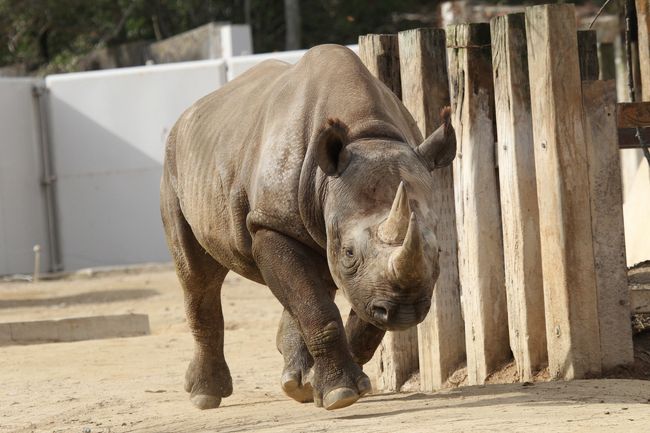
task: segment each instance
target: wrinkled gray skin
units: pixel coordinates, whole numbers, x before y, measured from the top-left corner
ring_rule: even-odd
[[[314,401],[328,409],[345,407],[370,390],[370,382],[360,367],[370,359],[386,330],[404,329],[420,322],[427,313],[438,272],[438,247],[430,170],[450,163],[455,153],[454,133],[448,121],[424,142],[412,118],[400,101],[362,65],[356,54],[343,46],[325,45],[310,49],[294,67],[279,61],[266,61],[194,104],[179,118],[168,139],[161,189],[161,211],[167,239],[184,292],[188,322],[195,339],[195,354],[186,373],[186,389],[198,408],[213,408],[233,392],[231,378],[223,353],[224,326],[220,295],[221,285],[229,270],[269,287],[285,308],[276,343],[286,362],[281,381],[284,391],[298,401]],[[333,299],[338,287],[353,306],[345,328]]]

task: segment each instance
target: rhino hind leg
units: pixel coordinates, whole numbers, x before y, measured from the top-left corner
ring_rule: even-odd
[[[221,301],[221,287],[228,270],[216,261],[203,249],[194,236],[190,227],[183,216],[175,194],[164,178],[161,190],[161,210],[167,241],[175,263],[177,274],[183,288],[187,321],[195,341],[194,356],[187,370],[185,378],[185,390],[189,392],[192,403],[200,409],[218,408],[222,399],[232,394],[232,379],[223,353],[224,335],[224,325]]]
[[[281,378],[281,385],[283,390],[288,396],[301,403],[309,402],[313,402],[313,390],[311,383],[313,373],[311,369],[314,363],[313,358],[309,352],[299,328],[297,321],[293,318],[286,308],[283,312],[276,339],[276,344],[279,351],[284,356],[284,366]]]

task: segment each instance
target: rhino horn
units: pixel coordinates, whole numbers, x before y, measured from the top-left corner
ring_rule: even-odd
[[[399,186],[388,217],[378,228],[378,235],[381,240],[386,243],[401,243],[407,233],[409,218],[411,213],[407,195],[405,189],[403,180]]]
[[[395,250],[390,256],[388,266],[390,278],[396,283],[402,286],[408,286],[416,283],[422,280],[423,276],[423,272],[426,268],[423,246],[424,242],[422,236],[415,214],[411,213],[407,231],[402,245]]]

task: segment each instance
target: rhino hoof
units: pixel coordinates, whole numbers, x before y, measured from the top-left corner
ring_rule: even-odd
[[[282,389],[288,396],[301,403],[304,403],[313,401],[313,390],[310,382],[306,382],[302,384],[297,374],[292,372],[287,372],[282,375],[281,382]]]
[[[349,406],[358,400],[360,396],[356,391],[351,388],[347,387],[340,387],[342,388],[337,388],[327,393],[323,399],[323,407],[327,410],[333,410],[343,408]]]
[[[219,407],[221,401],[221,397],[202,394],[198,394],[190,397],[191,402],[198,408],[202,410],[215,408]]]
[[[372,386],[369,378],[365,376],[361,378],[360,378],[357,383],[357,387],[359,391],[359,396],[363,396],[372,391]]]

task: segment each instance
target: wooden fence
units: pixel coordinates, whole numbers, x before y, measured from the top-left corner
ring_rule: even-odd
[[[445,29],[414,29],[394,35],[365,35],[359,39],[359,54],[365,65],[402,99],[425,136],[438,127],[440,108],[451,104],[458,148],[453,167],[435,171],[437,213],[440,217],[441,273],[435,289],[430,314],[416,329],[387,334],[375,358],[380,366],[376,384],[383,390],[397,390],[419,367],[421,390],[439,390],[456,370],[466,364],[468,384],[482,384],[495,371],[514,360],[519,381],[528,381],[547,366],[551,378],[571,379],[596,376],[609,369],[634,362],[630,313],[648,298],[631,305],[627,282],[619,157],[619,147],[638,147],[627,128],[650,125],[650,103],[616,104],[616,83],[612,80],[598,80],[600,68],[595,31],[577,31],[573,4],[530,6],[525,12],[495,17],[488,23],[451,25]],[[641,59],[648,58],[648,0],[636,0],[646,5],[638,14],[646,20],[639,25]]]

